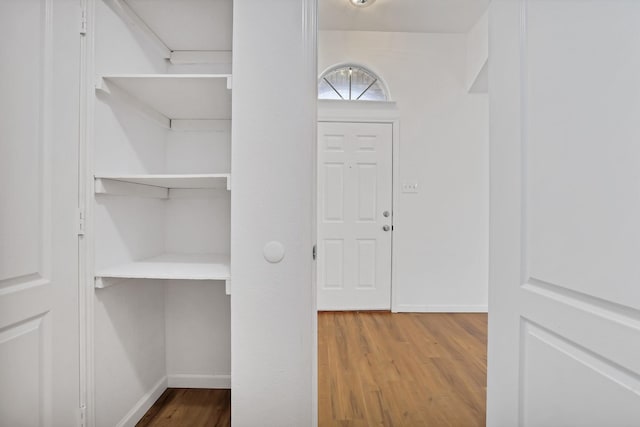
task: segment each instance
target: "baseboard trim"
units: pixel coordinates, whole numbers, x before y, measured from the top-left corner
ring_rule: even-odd
[[[168,376],[168,387],[185,388],[231,389],[231,375],[212,375],[190,374],[177,374]]]
[[[134,427],[142,418],[151,407],[167,388],[168,384],[168,378],[165,376],[158,381],[152,388],[152,389],[143,395],[142,397],[126,415],[122,419],[115,427]]]
[[[488,309],[487,305],[422,305],[402,304],[398,304],[393,311],[399,313],[403,312],[412,313],[486,313]]]

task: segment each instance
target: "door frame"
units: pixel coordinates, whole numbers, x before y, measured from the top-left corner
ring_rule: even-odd
[[[392,225],[391,248],[391,289],[390,302],[391,312],[398,313],[395,288],[396,278],[396,256],[394,232],[400,224],[399,199],[400,192],[399,185],[400,181],[399,174],[399,154],[400,134],[399,123],[400,115],[395,101],[354,101],[332,100],[318,100],[318,122],[361,123],[379,123],[392,125]],[[316,143],[316,166],[315,179],[317,184],[319,165],[318,145]],[[319,196],[316,184],[315,188],[316,196],[314,200],[318,205]],[[315,229],[319,240],[319,224],[316,220]],[[318,272],[314,274],[316,282]],[[317,217],[317,205],[315,213]]]
[[[80,282],[80,340],[81,364],[80,368],[81,388],[81,408],[80,425],[84,427],[95,427],[95,361],[94,344],[95,340],[94,317],[95,308],[94,266],[95,240],[93,220],[94,216],[93,201],[95,196],[94,179],[94,125],[95,79],[94,47],[95,41],[95,16],[96,0],[80,0],[80,6],[85,24],[85,30],[81,36],[80,53],[81,59],[80,84],[79,175],[79,203],[83,218],[83,235],[79,242],[80,264],[79,276]]]

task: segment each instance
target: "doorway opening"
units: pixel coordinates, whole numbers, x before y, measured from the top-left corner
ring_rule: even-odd
[[[398,151],[399,135],[399,124],[396,105],[392,102],[350,101],[319,100],[317,159],[318,277],[318,310],[323,311],[348,310],[392,310],[394,203],[393,185],[394,179],[394,152]]]
[[[459,425],[485,425],[488,264],[488,143],[488,99],[486,87],[486,2],[469,3],[469,15],[463,16],[453,9],[436,12],[425,2],[423,15],[399,5],[357,9],[334,2],[320,3],[318,46],[317,224],[318,390],[319,425],[353,424],[408,425],[454,424]],[[379,160],[386,153],[381,128],[391,129],[390,173]],[[374,89],[384,76],[375,101],[366,101],[368,84]],[[386,208],[385,176],[390,176],[390,212]],[[416,16],[437,16],[439,21],[417,22]],[[386,300],[372,298],[386,290]],[[387,236],[392,249],[388,252],[385,243]]]

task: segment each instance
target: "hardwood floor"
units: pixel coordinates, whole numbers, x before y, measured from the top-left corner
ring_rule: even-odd
[[[141,427],[227,427],[231,425],[231,397],[230,390],[192,389],[184,389],[170,388],[165,391],[136,426]]]
[[[453,426],[468,427],[485,425],[486,362],[486,342],[487,320],[486,314],[403,314],[377,313],[329,313],[320,313],[318,320],[319,343],[319,427],[352,426]]]
[[[487,314],[398,314],[367,312],[319,313],[318,322],[319,350],[319,427],[364,427],[381,426],[432,427],[447,426],[462,427],[485,426],[486,360]],[[139,427],[169,427],[230,426],[230,390],[168,389],[140,422]]]

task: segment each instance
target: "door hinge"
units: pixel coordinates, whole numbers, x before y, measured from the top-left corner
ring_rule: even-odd
[[[78,410],[78,426],[81,427],[86,427],[86,406],[82,405]]]
[[[317,258],[317,245],[314,244],[312,250],[312,256],[313,260],[316,260]]]
[[[78,226],[77,233],[80,237],[85,235],[85,225],[86,227],[85,221],[86,217],[84,208],[78,208],[77,216],[78,222]]]
[[[82,7],[80,21],[80,34],[82,35],[86,35],[87,33],[87,12],[85,8],[86,7]]]

